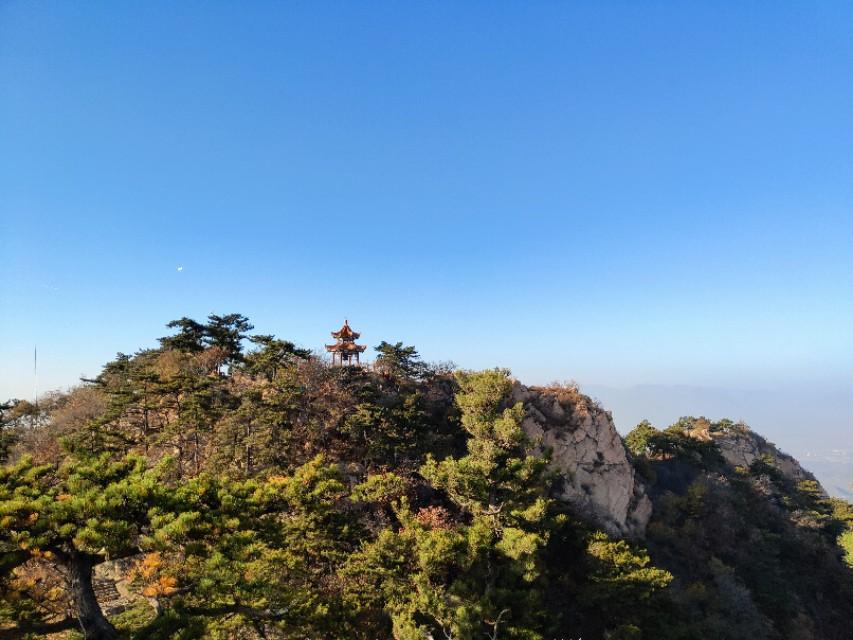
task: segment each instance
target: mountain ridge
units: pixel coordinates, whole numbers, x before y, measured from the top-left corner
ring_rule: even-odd
[[[502,369],[467,371],[422,362],[414,347],[382,342],[373,367],[334,366],[285,340],[254,334],[246,318],[232,314],[174,321],[159,347],[116,356],[97,377],[68,392],[2,405],[0,488],[0,637],[18,638],[82,628],[87,640],[188,640],[192,638],[333,638],[423,640],[430,637],[539,639],[562,636],[601,639],[847,640],[853,603],[853,505],[832,498],[802,465],[741,423],[685,416],[663,430],[643,421],[622,437],[610,412],[574,385],[526,386]]]

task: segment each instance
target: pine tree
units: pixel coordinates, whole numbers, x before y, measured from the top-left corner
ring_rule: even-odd
[[[391,344],[383,340],[375,349],[377,353],[376,364],[377,369],[390,376],[405,378],[417,378],[425,372],[425,366],[414,346],[404,346],[402,342]]]
[[[435,633],[463,640],[478,638],[537,638],[545,616],[541,599],[542,557],[552,528],[559,525],[561,517],[552,515],[547,494],[546,460],[527,455],[521,423],[524,415],[521,404],[509,405],[512,382],[505,370],[458,374],[460,389],[456,399],[462,413],[462,424],[469,435],[467,456],[440,461],[430,460],[420,469],[423,476],[449,496],[458,518],[448,508],[436,507],[414,511],[405,499],[398,502],[395,510],[401,526],[396,532],[383,531],[375,542],[351,560],[347,572],[361,581],[377,574],[387,576],[379,581],[396,639],[411,640]]]
[[[343,623],[344,614],[334,583],[334,569],[357,542],[360,532],[344,508],[347,489],[336,467],[317,457],[287,476],[271,476],[265,479],[234,480],[222,475],[203,474],[179,485],[161,509],[152,515],[152,532],[144,543],[149,553],[138,572],[148,594],[158,599],[162,610],[180,618],[179,627],[195,626],[203,637],[242,637],[249,630],[264,638],[275,629],[289,637],[327,637]]]
[[[68,573],[75,620],[48,623],[29,620],[22,625],[22,631],[44,632],[58,627],[82,629],[87,640],[114,640],[120,636],[103,614],[93,589],[92,576],[94,566],[107,559],[125,556],[137,552],[141,531],[147,526],[149,511],[162,496],[162,467],[150,469],[144,459],[135,456],[114,462],[103,455],[83,460],[70,459],[59,468],[48,465],[36,466],[26,457],[15,465],[0,468],[0,545],[3,549],[7,567],[21,565],[35,556],[61,566]]]

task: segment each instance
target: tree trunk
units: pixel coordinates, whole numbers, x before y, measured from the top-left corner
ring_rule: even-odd
[[[105,617],[97,600],[93,587],[92,579],[94,560],[91,555],[73,550],[69,555],[68,564],[71,586],[71,592],[77,618],[86,640],[119,640],[119,635],[116,629]]]

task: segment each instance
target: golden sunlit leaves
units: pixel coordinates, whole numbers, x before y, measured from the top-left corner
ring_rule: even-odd
[[[163,565],[163,559],[159,552],[147,553],[141,560],[136,563],[131,571],[131,575],[138,575],[147,580],[155,576]]]
[[[147,597],[164,597],[174,594],[177,590],[178,579],[170,575],[160,575],[165,567],[165,562],[159,551],[147,554],[133,565],[128,575],[131,580],[137,577],[141,578],[144,584],[142,594]]]
[[[174,594],[177,590],[177,579],[171,576],[161,576],[151,584],[145,587],[142,592],[145,597],[162,597]]]
[[[7,585],[8,589],[4,591],[3,596],[7,602],[15,602],[23,600],[27,600],[37,605],[42,611],[57,614],[64,612],[69,605],[69,599],[66,590],[65,576],[50,562],[45,561],[49,553],[42,553],[37,549],[33,549],[33,558],[13,570]]]

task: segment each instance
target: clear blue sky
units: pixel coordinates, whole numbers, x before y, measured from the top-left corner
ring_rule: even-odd
[[[183,2],[7,2],[0,4],[0,397],[32,395],[32,346],[39,344],[41,389],[70,385],[116,354],[154,345],[171,318],[237,311],[248,315],[260,329],[317,349],[347,316],[371,347],[384,339],[415,344],[428,360],[451,359],[468,368],[505,365],[526,382],[573,378],[590,386],[689,385],[749,389],[820,388],[843,394],[853,389],[853,8],[850,2],[373,3]]]

